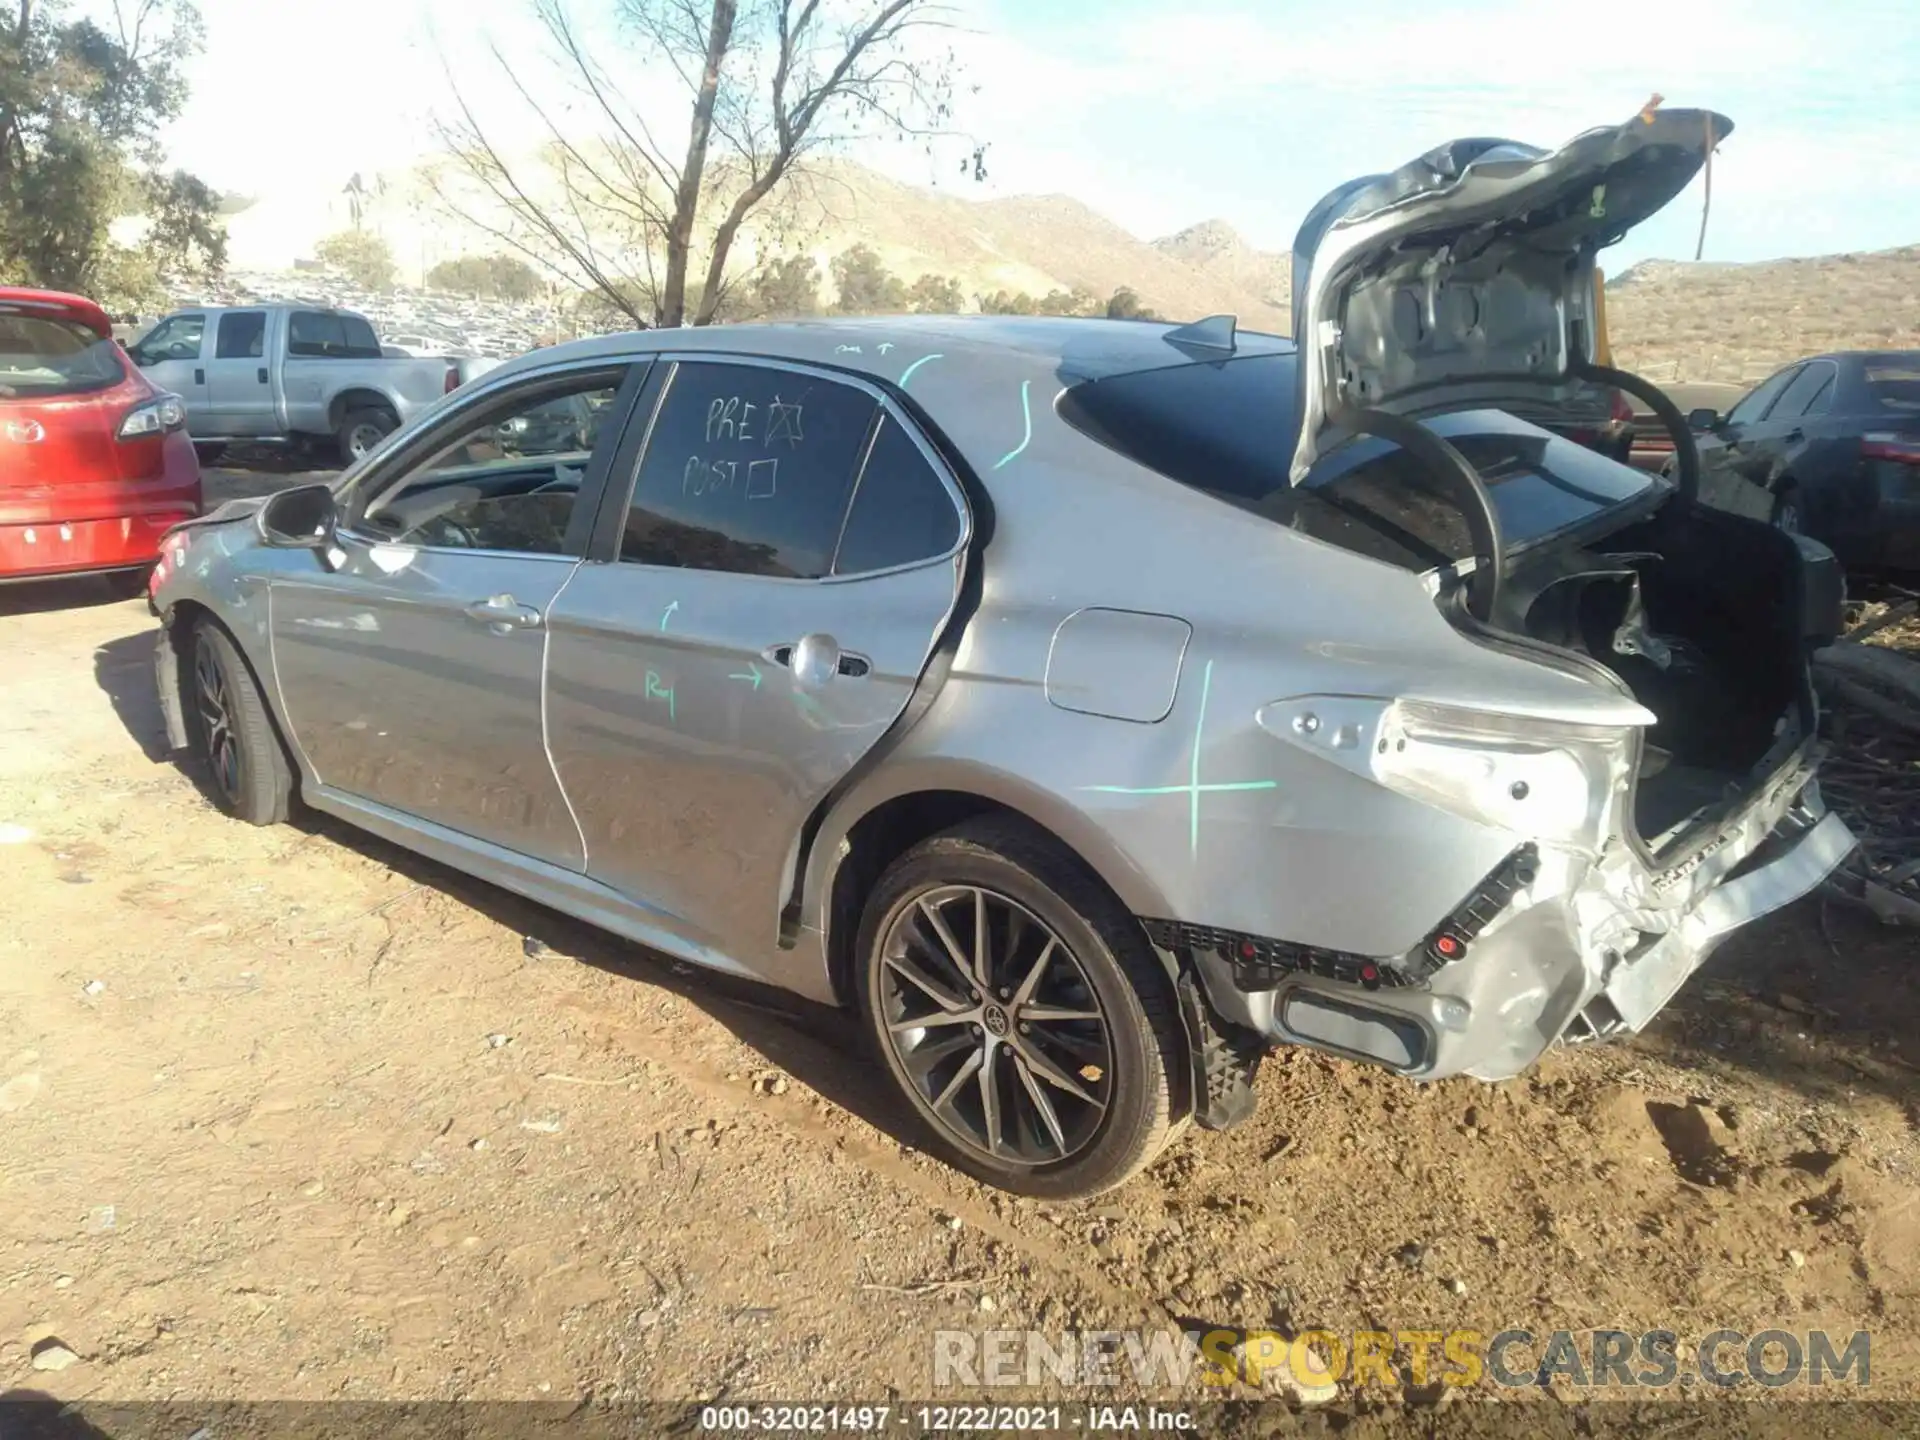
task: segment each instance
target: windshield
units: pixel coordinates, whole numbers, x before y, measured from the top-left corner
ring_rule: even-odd
[[[78,394],[110,387],[125,377],[117,345],[99,337],[92,329],[69,320],[46,316],[0,313],[0,399]]]
[[[1060,401],[1060,414],[1091,438],[1182,484],[1335,544],[1408,568],[1427,569],[1473,554],[1466,518],[1419,465],[1390,443],[1366,437],[1343,446],[1321,460],[1298,491],[1287,480],[1293,449],[1295,355],[1270,353],[1124,374],[1074,386]],[[1495,504],[1510,549],[1534,544],[1665,483],[1498,410],[1475,410],[1431,418],[1424,423],[1454,444],[1481,473]]]

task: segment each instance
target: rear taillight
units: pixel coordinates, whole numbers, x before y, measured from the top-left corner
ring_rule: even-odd
[[[1920,466],[1920,438],[1890,433],[1869,433],[1863,436],[1861,453],[1863,459],[1885,461]]]
[[[459,388],[461,381],[458,367],[450,365],[447,369],[444,384],[444,394],[451,394]]]
[[[124,441],[163,435],[184,428],[186,421],[184,406],[179,397],[167,393],[131,409],[124,417],[118,432],[118,438]]]
[[[1614,423],[1631,424],[1635,417],[1633,407],[1623,392],[1616,390],[1611,393],[1610,420]]]

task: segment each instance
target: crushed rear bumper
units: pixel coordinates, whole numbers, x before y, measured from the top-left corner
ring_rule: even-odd
[[[1269,988],[1249,988],[1254,977],[1229,948],[1192,949],[1194,961],[1218,1014],[1279,1044],[1302,1044],[1382,1065],[1415,1079],[1436,1079],[1463,1074],[1494,1081],[1523,1072],[1556,1042],[1611,1038],[1640,1031],[1733,931],[1812,892],[1856,845],[1843,820],[1827,812],[1807,762],[1790,766],[1707,843],[1665,870],[1653,870],[1621,848],[1598,861],[1542,850],[1525,883],[1455,959],[1413,982],[1369,986],[1340,975],[1301,970]]]

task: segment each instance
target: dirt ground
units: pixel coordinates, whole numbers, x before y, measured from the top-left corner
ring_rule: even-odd
[[[78,583],[0,593],[0,1386],[68,1398],[927,1399],[935,1329],[1105,1330],[1193,1323],[1298,1329],[1675,1329],[1689,1342],[1714,1329],[1873,1332],[1872,1395],[1920,1399],[1920,998],[1915,937],[1810,901],[1737,937],[1647,1035],[1625,1046],[1557,1052],[1533,1075],[1494,1086],[1455,1080],[1427,1087],[1307,1053],[1282,1053],[1263,1069],[1258,1119],[1232,1134],[1190,1133],[1129,1189],[1087,1204],[1043,1205],[990,1193],[927,1159],[845,1017],[691,971],[327,821],[262,831],[222,819],[161,740],[145,607]],[[76,1358],[58,1371],[34,1363],[52,1338]],[[224,475],[225,493],[285,479]]]

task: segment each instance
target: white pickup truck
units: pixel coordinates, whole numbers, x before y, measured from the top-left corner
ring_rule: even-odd
[[[363,316],[346,310],[288,305],[197,307],[170,314],[127,350],[131,357],[157,385],[180,396],[185,403],[189,433],[207,460],[230,443],[272,444],[314,440],[331,442],[344,465],[358,460],[415,412],[458,387],[479,362],[442,358],[386,358],[372,324]]]

